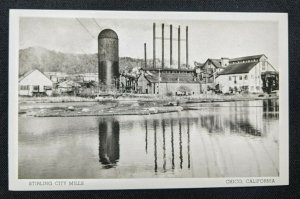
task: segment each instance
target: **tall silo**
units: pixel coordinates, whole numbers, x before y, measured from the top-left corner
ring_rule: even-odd
[[[118,36],[115,31],[114,31],[110,29],[103,29],[105,30],[101,31],[98,37],[98,72],[99,82],[100,86],[103,86],[102,89],[105,88],[105,90],[109,90],[113,88],[118,88],[119,86],[119,47]]]

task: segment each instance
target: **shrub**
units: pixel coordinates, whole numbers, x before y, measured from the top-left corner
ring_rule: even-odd
[[[166,96],[170,97],[173,96],[173,93],[171,92],[167,92],[166,95]]]
[[[55,97],[56,97],[60,95],[58,91],[57,90],[53,90],[52,92],[52,96]]]

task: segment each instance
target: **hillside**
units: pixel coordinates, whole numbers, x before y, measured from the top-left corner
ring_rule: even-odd
[[[98,72],[98,59],[97,54],[75,54],[63,53],[54,51],[39,47],[30,47],[28,48],[19,50],[19,73],[22,74],[30,70],[34,69],[38,69],[42,71],[47,71],[73,73],[83,73]],[[136,67],[141,67],[144,65],[144,61],[142,59],[138,59],[127,57],[120,57],[120,72],[123,72],[125,70],[129,72]]]

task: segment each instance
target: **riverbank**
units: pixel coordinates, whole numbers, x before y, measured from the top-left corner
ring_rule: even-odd
[[[215,102],[238,101],[249,100],[272,99],[278,99],[278,96],[273,95],[261,94],[252,94],[244,95],[240,94],[230,95],[205,94],[196,95],[192,96],[161,96],[142,94],[122,94],[124,95],[113,97],[115,96],[111,96],[99,98],[88,98],[77,96],[70,96],[48,97],[19,97],[19,103],[56,103],[79,102],[104,102],[108,101],[115,102],[130,101],[153,102],[153,101],[158,102],[171,102],[188,103]]]
[[[188,110],[198,110],[201,108],[200,104],[212,104],[240,101],[249,101],[271,99],[278,99],[278,96],[240,95],[231,95],[227,96],[217,95],[211,95],[176,97],[165,97],[153,96],[145,97],[145,95],[134,95],[132,96],[129,95],[125,96],[119,96],[118,98],[108,97],[96,100],[95,99],[76,97],[51,97],[29,98],[20,98],[19,109],[19,115],[22,116],[47,117],[68,117],[91,116],[103,116],[126,115],[144,115],[183,111]]]

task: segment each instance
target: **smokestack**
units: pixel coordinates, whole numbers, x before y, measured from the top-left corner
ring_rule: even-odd
[[[170,25],[170,68],[172,65],[172,40],[173,42],[172,37],[172,25]]]
[[[147,54],[146,47],[146,43],[144,43],[144,63],[145,61],[144,66],[145,70],[147,67]]]
[[[156,44],[155,40],[156,34],[155,36],[156,29],[155,31],[156,27],[155,23],[153,23],[153,68],[156,68],[156,62],[155,64],[156,60],[155,62],[156,58],[156,45],[154,44]]]
[[[164,68],[164,24],[162,24],[162,68]]]
[[[178,28],[178,69],[180,69],[180,25]]]
[[[186,26],[186,67],[188,67],[188,26]]]

